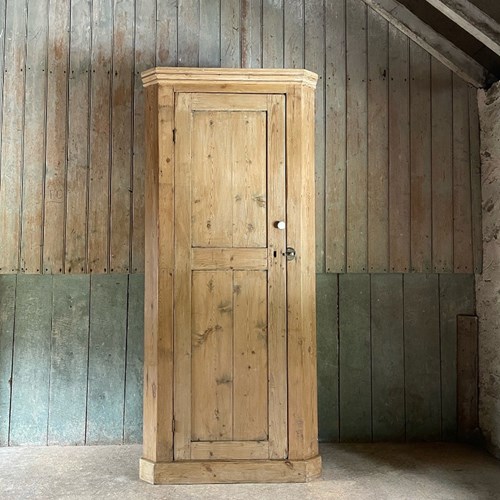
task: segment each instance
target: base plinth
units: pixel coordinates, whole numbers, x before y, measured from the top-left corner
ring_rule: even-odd
[[[217,483],[298,483],[308,482],[321,476],[321,457],[317,456],[306,460],[245,460],[223,461],[198,461],[156,462],[141,458],[140,463],[140,479],[153,484],[194,484]]]

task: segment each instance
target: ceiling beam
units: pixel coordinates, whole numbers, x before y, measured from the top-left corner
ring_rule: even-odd
[[[477,87],[484,87],[492,80],[488,70],[433,29],[396,0],[362,0],[369,6],[423,48],[466,81]]]
[[[500,56],[500,24],[485,13],[468,0],[425,0],[430,4],[468,32],[477,39]]]

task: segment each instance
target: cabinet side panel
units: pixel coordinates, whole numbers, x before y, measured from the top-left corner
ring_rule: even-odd
[[[144,400],[144,458],[155,461],[171,461],[173,457],[172,421],[173,417],[172,385],[173,375],[173,249],[173,184],[174,160],[173,149],[173,114],[174,96],[171,88],[164,86],[154,86],[146,89],[146,141],[145,252],[145,347]]]
[[[296,248],[297,257],[288,263],[287,275],[288,279],[288,340],[289,434],[289,459],[300,459],[312,457],[318,454],[317,435],[317,393],[316,348],[315,288],[314,189],[314,90],[301,86],[293,86],[287,96],[287,218],[288,222],[287,245]]]

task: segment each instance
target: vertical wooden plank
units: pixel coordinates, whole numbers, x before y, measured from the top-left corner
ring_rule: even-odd
[[[177,62],[179,66],[194,67],[198,67],[199,63],[199,33],[200,25],[199,6],[200,0],[178,0],[177,5],[177,10],[178,20],[177,22],[178,30],[177,34],[178,40]]]
[[[407,440],[439,440],[441,436],[441,405],[440,372],[439,303],[438,275],[428,274],[405,274],[404,279],[404,315],[405,353],[405,390],[406,436]]]
[[[478,376],[478,317],[459,315],[457,318],[457,335],[458,339],[457,356],[457,421],[459,436],[464,439],[473,439],[475,434],[478,434],[479,421],[478,408],[478,398],[479,400],[478,387],[479,383]]]
[[[24,136],[23,199],[21,255],[20,271],[30,273],[39,273],[41,268],[43,197],[43,180],[45,161],[46,90],[47,86],[47,64],[48,2],[29,0],[28,5],[25,99],[25,118]]]
[[[454,272],[459,273],[470,273],[474,271],[472,240],[471,188],[471,180],[470,149],[469,145],[470,135],[468,96],[468,86],[461,78],[454,74],[453,79],[453,222],[454,226],[453,247]]]
[[[481,181],[480,140],[479,117],[478,113],[477,90],[474,86],[469,86],[468,91],[469,106],[470,154],[471,186],[471,201],[472,223],[472,242],[474,266],[474,273],[482,273],[483,259],[482,245],[483,241],[482,230]]]
[[[318,361],[318,425],[320,433],[319,437],[320,441],[335,442],[339,441],[339,362],[338,358],[339,350],[338,311],[338,276],[334,274],[318,274],[317,279],[317,339],[318,347],[317,351]]]
[[[340,340],[339,344],[340,422],[340,441],[372,441],[372,404],[370,334],[370,274],[345,274],[339,276],[339,332]]]
[[[346,148],[346,58],[345,19],[345,0],[326,0],[325,4],[326,64],[325,70],[326,82],[326,114],[325,118],[326,148],[325,154],[326,164],[325,182],[326,186],[325,240],[326,272],[345,272],[346,266],[346,183],[347,179]]]
[[[440,274],[439,281],[440,336],[441,391],[442,433],[442,440],[456,441],[457,435],[457,314],[474,314],[475,309],[474,286],[474,276],[465,274]]]
[[[289,68],[300,68],[304,67],[304,41],[305,29],[304,0],[292,0],[290,1],[285,1],[283,6],[284,10],[284,67]],[[325,22],[328,20],[325,17]]]
[[[411,176],[411,270],[415,272],[432,272],[432,243],[431,239],[432,227],[431,162],[431,94],[430,67],[430,54],[410,40],[410,142]]]
[[[453,271],[453,184],[452,161],[452,72],[439,62],[432,58],[431,65],[432,88],[431,92],[432,108],[432,128],[431,132],[432,140],[432,247],[433,271],[437,273]]]
[[[5,79],[4,71],[6,60],[8,62],[6,48],[6,35],[8,32],[6,24],[7,19],[6,12],[6,0],[0,0],[0,54],[3,54],[0,58],[0,74],[2,75],[0,78],[0,131],[2,134],[0,137],[0,198],[2,201],[5,194],[2,189],[2,181],[3,177],[2,172],[3,153],[2,144],[3,133],[4,131],[3,126],[4,92],[3,94]],[[0,251],[0,274],[10,272],[4,264],[4,251],[3,247]],[[3,218],[3,210],[5,210],[5,206],[1,205],[0,208],[0,214]],[[3,222],[0,222],[0,227],[2,227]],[[14,71],[12,76],[16,75]]]
[[[241,0],[240,4],[241,10],[241,24],[240,28],[241,34],[241,67],[252,68],[258,68],[262,66],[262,3],[249,0]]]
[[[200,21],[199,44],[199,61],[200,67],[220,67],[221,57],[221,46],[220,31],[218,28],[221,24],[220,13],[221,15],[221,4],[220,0],[200,0]]]
[[[174,339],[173,292],[174,237],[173,224],[160,224],[160,216],[172,221],[174,210],[174,148],[172,131],[174,127],[174,97],[172,89],[165,87],[151,86],[146,89],[146,108],[145,113],[146,137],[145,233],[149,235],[145,242],[145,273],[144,363],[143,457],[153,461],[171,461],[173,457],[173,395],[167,391],[158,391],[157,387],[167,387],[172,385],[174,376],[173,357]]]
[[[404,348],[403,313],[403,276],[399,274],[372,274],[371,279],[371,309],[372,389],[373,421],[373,441],[405,441]]]
[[[134,274],[129,276],[128,301],[128,316],[127,329],[126,352],[125,392],[124,443],[142,443],[143,405],[143,377],[144,355],[144,274]]]
[[[389,73],[390,77],[389,86],[389,264],[391,272],[407,272],[410,268],[410,156],[409,105],[409,38],[392,25],[389,28]]]
[[[315,95],[315,156],[316,160],[315,171],[316,221],[316,272],[325,272],[325,21],[324,0],[305,0],[304,27],[304,60],[305,68],[315,72],[319,77],[317,83]]]
[[[177,66],[177,41],[178,27],[177,4],[177,0],[156,0],[156,66]]]
[[[92,66],[90,105],[90,141],[88,237],[88,269],[90,273],[105,273],[109,271],[109,171],[111,158],[110,153],[111,101],[112,42],[112,27],[113,23],[112,0],[94,0],[93,3],[91,68]]]
[[[52,308],[52,276],[26,275],[18,275],[17,280],[14,347],[12,378],[11,420],[10,427],[9,445],[43,445],[47,444],[47,425],[49,398],[49,386],[51,349],[50,340]]]
[[[287,239],[294,242],[298,258],[287,263],[288,333],[288,417],[289,459],[302,459],[316,456],[318,452],[317,402],[316,337],[316,299],[314,225],[314,98],[314,89],[294,84],[287,93],[287,132],[290,138],[287,142]]]
[[[287,282],[286,257],[279,249],[286,247],[286,235],[284,231],[270,230],[268,236],[268,269],[267,298],[272,304],[267,310],[268,330],[268,353],[270,370],[268,387],[269,403],[269,459],[282,459],[288,456],[288,406],[287,383],[288,374],[287,365],[287,304],[285,299]],[[267,128],[268,132],[267,163],[267,191],[268,207],[267,214],[268,228],[275,220],[286,220],[286,101],[284,95],[268,95]],[[274,301],[274,296],[283,298]]]
[[[0,446],[8,446],[9,442],[10,409],[11,403],[11,389],[12,361],[14,334],[14,322],[16,298],[16,287],[17,275],[7,275],[5,276],[0,276]]]
[[[167,301],[167,305],[176,306],[175,315],[172,314],[174,335],[172,348],[176,361],[173,367],[174,392],[173,397],[174,419],[173,459],[190,459],[191,453],[192,419],[191,413],[192,367],[192,335],[193,329],[191,312],[192,302],[191,290],[192,286],[191,258],[192,234],[191,194],[192,178],[192,139],[191,94],[179,93],[175,103],[175,123],[168,123],[188,139],[177,143],[175,147],[171,143],[171,151],[165,151],[166,155],[175,153],[175,167],[174,171],[175,195],[166,208],[166,214],[175,214],[175,241],[173,233],[164,235],[170,237],[171,246],[167,244],[164,264],[167,271],[172,265],[173,281],[173,302]],[[166,104],[174,105],[172,94],[170,102],[165,99]],[[169,115],[170,121],[174,122],[174,117]],[[165,165],[164,172],[169,171]],[[186,395],[185,387],[190,395]],[[160,162],[162,157],[160,151]]]
[[[233,281],[234,324],[233,369],[233,440],[266,440],[268,436],[268,324],[267,273],[262,271],[235,271]]]
[[[66,178],[67,156],[67,122],[69,51],[69,30],[70,4],[65,0],[55,0],[49,3],[48,66],[47,102],[46,155],[45,192],[43,251],[43,272],[55,274],[64,272],[64,263],[66,236],[65,232]]]
[[[87,403],[87,377],[89,326],[90,284],[90,276],[54,276],[53,281],[52,325],[51,334],[50,389],[50,399],[48,417],[48,445],[58,444],[79,445],[85,444],[86,409]]]
[[[135,21],[135,36],[134,65],[135,71],[133,104],[134,102],[133,129],[133,155],[132,190],[133,194],[132,211],[131,272],[144,272],[144,241],[145,235],[144,230],[145,226],[144,215],[144,199],[145,189],[144,185],[146,156],[144,143],[145,117],[145,94],[141,79],[141,72],[155,65],[156,55],[155,51],[156,33],[156,0],[138,0],[136,4]]]
[[[268,68],[282,68],[284,63],[283,54],[284,50],[283,43],[283,34],[284,30],[283,19],[283,0],[262,0],[262,44],[263,56],[262,54],[263,67]]]
[[[223,67],[241,67],[240,42],[240,0],[221,0],[220,29],[221,43],[221,58],[220,65]]]
[[[388,27],[388,22],[372,9],[368,9],[368,90],[367,102],[368,110],[368,221],[368,272],[387,272],[389,265],[389,230],[388,223],[389,219],[388,166],[389,162],[388,141]]]
[[[71,2],[70,61],[69,65],[68,90],[68,146],[66,217],[65,273],[80,273],[87,272],[87,214],[89,147],[89,97],[91,34],[89,27],[91,23],[91,2],[87,0],[80,0]]]
[[[347,158],[347,243],[347,272],[365,272],[367,267],[367,64],[366,5],[356,0],[346,0],[346,50],[347,78],[346,99],[347,115],[346,120],[347,134],[346,138]]]
[[[11,273],[19,271],[19,246],[21,235],[21,211],[23,143],[23,130],[25,69],[26,55],[25,48],[26,26],[26,1],[10,2],[3,6],[5,13],[4,50],[3,95],[9,97],[3,101],[0,184],[0,234],[10,236],[3,239],[0,251],[0,273]]]
[[[115,0],[114,6],[113,29],[113,36],[112,112],[112,159],[110,181],[111,185],[110,190],[111,197],[110,214],[110,271],[120,273],[129,271],[130,267],[131,192],[132,148],[133,135],[132,130],[132,110],[134,51],[134,0]]]
[[[92,276],[90,284],[90,320],[87,411],[86,444],[118,444],[122,442],[123,432],[125,356],[125,347],[127,312],[127,295],[128,275],[100,275]]]
[[[233,398],[234,394],[233,349],[234,322],[233,317],[233,271],[208,272],[195,270],[192,275],[192,344],[191,367],[192,371],[191,394],[191,418],[192,422],[191,437],[192,441],[229,440],[233,439]]]

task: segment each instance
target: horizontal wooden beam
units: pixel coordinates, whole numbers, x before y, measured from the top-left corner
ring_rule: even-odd
[[[477,87],[483,87],[489,82],[490,76],[488,71],[476,61],[453,44],[448,40],[425,23],[405,7],[395,0],[362,0],[369,6],[436,58],[466,81]]]
[[[500,56],[500,24],[468,0],[425,0],[430,4],[460,26],[477,39]]]

